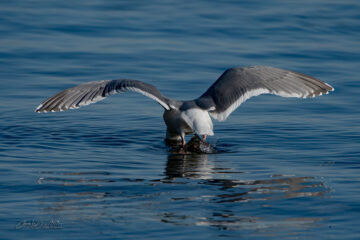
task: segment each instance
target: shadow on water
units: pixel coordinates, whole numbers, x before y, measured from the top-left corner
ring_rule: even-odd
[[[276,207],[278,212],[287,211],[286,206],[289,200],[295,201],[299,198],[314,198],[324,196],[329,190],[321,180],[311,176],[292,176],[276,175],[249,180],[249,172],[239,171],[221,166],[218,162],[208,158],[215,155],[197,154],[169,154],[162,178],[154,179],[137,178],[141,176],[123,178],[119,172],[107,171],[89,171],[41,172],[38,181],[39,185],[51,185],[51,189],[56,191],[41,198],[41,206],[47,213],[67,216],[71,219],[93,220],[108,219],[115,223],[137,221],[137,217],[141,218],[145,217],[167,224],[172,224],[176,226],[205,226],[228,230],[242,229],[269,232],[287,229],[288,231],[314,227],[322,221],[321,216],[285,218],[280,216],[274,217],[272,212]],[[259,177],[254,173],[253,178]]]

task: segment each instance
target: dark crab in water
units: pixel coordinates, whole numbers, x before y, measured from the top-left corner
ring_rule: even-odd
[[[216,153],[216,151],[215,147],[211,146],[211,144],[206,142],[200,138],[196,133],[184,146],[185,147],[180,146],[177,144],[173,144],[170,142],[166,141],[166,142],[171,148],[170,152],[174,154],[211,154]]]

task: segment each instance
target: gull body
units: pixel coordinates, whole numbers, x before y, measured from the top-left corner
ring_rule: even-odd
[[[35,112],[54,112],[77,108],[102,100],[110,95],[127,91],[133,91],[138,92],[158,102],[164,109],[163,119],[167,127],[166,138],[171,141],[179,141],[183,147],[185,144],[185,135],[193,133],[200,135],[204,141],[208,135],[214,135],[211,117],[219,121],[223,121],[242,103],[251,97],[263,94],[272,94],[284,97],[294,97],[303,98],[319,96],[334,90],[330,85],[310,76],[292,71],[265,66],[256,66],[252,67],[247,67],[231,68],[225,71],[209,88],[206,92],[197,99],[186,101],[179,101],[168,98],[161,94],[157,88],[150,84],[136,80],[122,79],[98,81],[85,83],[65,90],[58,93],[46,100],[36,108]]]
[[[195,133],[202,136],[204,141],[209,134],[210,136],[214,135],[213,130],[213,124],[208,112],[205,110],[195,108],[191,108],[184,110],[179,109],[175,109],[165,110],[163,115],[164,121],[167,127],[166,139],[172,141],[181,141],[182,145],[185,146],[185,135]]]

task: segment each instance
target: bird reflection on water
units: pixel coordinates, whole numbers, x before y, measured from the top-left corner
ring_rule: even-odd
[[[290,218],[277,220],[273,219],[267,219],[261,216],[246,216],[246,214],[240,214],[232,210],[237,207],[227,204],[237,203],[242,204],[260,202],[257,207],[264,207],[274,205],[276,200],[281,200],[304,197],[317,197],[324,196],[329,190],[324,184],[313,177],[301,177],[277,175],[267,179],[249,180],[233,179],[233,176],[239,176],[246,172],[238,171],[233,171],[232,169],[217,167],[212,163],[208,161],[208,155],[203,154],[191,155],[181,155],[178,154],[169,156],[165,171],[166,179],[163,183],[170,183],[177,182],[178,179],[192,179],[201,180],[196,183],[208,186],[217,186],[216,194],[185,198],[171,198],[178,201],[201,199],[204,201],[209,201],[213,204],[214,208],[213,212],[205,217],[197,217],[175,212],[167,212],[162,215],[162,221],[178,225],[187,225],[210,226],[219,228],[223,230],[246,229],[266,229],[270,231],[283,228],[295,228],[314,227],[314,224],[322,219],[313,217],[303,218]],[[214,176],[224,176],[222,179]]]
[[[209,163],[205,154],[200,155],[170,155],[168,159],[167,166],[165,172],[167,179],[174,180],[177,178],[190,178],[207,180],[201,182],[201,184],[214,185],[220,187],[219,189],[224,191],[236,189],[239,189],[243,191],[230,194],[224,194],[216,195],[217,202],[227,202],[248,201],[255,198],[251,193],[258,193],[268,195],[268,197],[260,196],[261,199],[271,200],[277,198],[286,198],[309,197],[322,196],[328,191],[323,183],[318,181],[313,177],[305,177],[285,176],[279,175],[273,176],[269,179],[249,180],[218,178],[212,178],[212,176],[221,174],[227,176],[244,173],[240,171],[235,172],[225,168],[217,168]],[[318,191],[308,191],[310,190],[320,190]]]
[[[40,204],[46,213],[66,216],[70,218],[93,219],[104,218],[111,219],[114,224],[132,221],[136,222],[136,214],[143,214],[155,221],[159,221],[168,224],[187,226],[209,226],[226,230],[243,229],[252,230],[262,228],[265,232],[280,228],[289,228],[294,229],[312,227],[322,219],[316,217],[306,218],[269,219],[260,212],[253,211],[249,215],[244,209],[250,208],[263,209],[270,208],[283,200],[305,197],[311,198],[324,196],[329,190],[319,179],[309,176],[302,177],[278,175],[265,178],[247,180],[243,175],[249,176],[249,172],[230,169],[219,165],[220,161],[215,161],[207,154],[169,154],[167,163],[164,170],[164,177],[156,179],[126,178],[119,177],[119,173],[102,171],[46,172],[42,172],[37,184],[56,185],[63,190],[46,196],[42,196]],[[106,211],[106,209],[114,209],[114,206],[118,211]],[[221,153],[215,157],[221,157]]]

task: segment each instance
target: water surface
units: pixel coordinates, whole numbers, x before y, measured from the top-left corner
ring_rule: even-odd
[[[360,195],[359,161],[360,157],[359,97],[360,53],[360,3],[355,0],[340,1],[325,0],[295,2],[283,1],[224,1],[220,2],[154,1],[146,3],[130,1],[22,1],[0,2],[0,193],[0,237],[5,239],[195,239],[268,239],[359,239]],[[323,80],[334,86],[336,92],[314,99],[288,99],[271,96],[261,96],[248,100],[223,123],[214,122],[216,135],[208,139],[218,150],[219,154],[199,155],[179,155],[170,153],[163,140],[165,133],[161,107],[156,103],[135,93],[126,93],[77,110],[50,114],[37,114],[33,111],[43,100],[61,90],[84,82],[105,79],[128,78],[142,80],[155,85],[164,95],[177,99],[191,99],[201,95],[226,68],[246,65],[269,65],[305,73]]]

